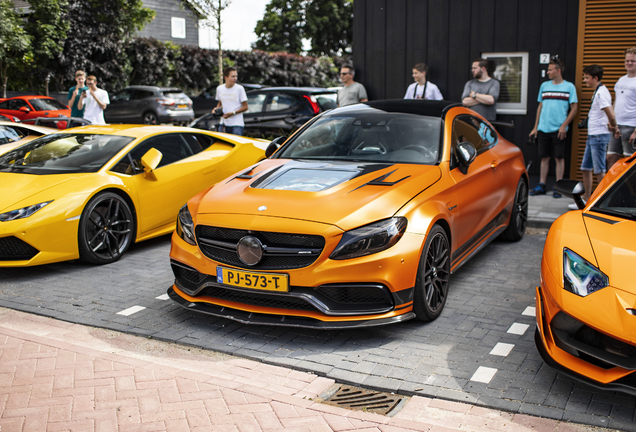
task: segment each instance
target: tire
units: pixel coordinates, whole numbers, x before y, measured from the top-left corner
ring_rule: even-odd
[[[516,191],[508,228],[501,234],[501,239],[508,241],[519,241],[524,235],[527,223],[528,213],[528,187],[523,177],[519,182]]]
[[[155,125],[159,124],[158,118],[156,114],[153,112],[145,112],[142,118],[143,123],[149,125]]]
[[[80,259],[91,264],[107,264],[118,260],[126,251],[134,239],[134,219],[129,206],[124,199],[115,193],[105,192],[97,195],[91,199],[84,209],[80,218],[78,238]]]
[[[450,248],[447,234],[439,225],[435,225],[431,230],[426,240],[422,253],[415,285],[413,309],[418,320],[428,322],[437,318],[441,313],[445,304],[448,292],[450,280]]]

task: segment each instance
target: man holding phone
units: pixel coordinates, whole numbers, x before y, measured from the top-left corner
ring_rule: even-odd
[[[84,110],[84,118],[94,124],[105,124],[103,113],[104,110],[110,102],[108,94],[105,90],[98,88],[96,84],[97,78],[93,75],[88,76],[86,81],[89,91],[87,92],[83,92],[80,97],[79,108]]]
[[[75,74],[75,78],[77,85],[70,88],[67,97],[68,102],[67,104],[71,109],[71,117],[78,117],[83,118],[84,114],[84,107],[80,108],[79,105],[81,96],[82,98],[82,93],[89,91],[89,88],[85,84],[86,78],[86,74],[83,70],[78,70]]]

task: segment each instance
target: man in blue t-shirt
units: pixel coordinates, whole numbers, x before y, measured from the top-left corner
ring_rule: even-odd
[[[556,164],[556,181],[563,178],[565,163],[565,141],[569,125],[577,113],[578,103],[575,85],[563,79],[562,74],[564,70],[563,62],[557,58],[553,58],[549,64],[547,74],[551,81],[543,82],[540,88],[538,99],[539,104],[537,110],[535,125],[530,134],[530,138],[537,136],[539,155],[541,159],[540,172],[540,183],[530,191],[530,195],[539,195],[546,194],[546,182],[551,154],[553,154]],[[559,199],[562,195],[554,190],[553,197]]]
[[[89,92],[89,88],[85,84],[86,78],[86,74],[83,70],[78,70],[75,74],[76,86],[70,88],[67,97],[68,102],[67,104],[71,109],[71,117],[78,117],[83,118],[84,114],[84,106],[81,110],[78,105],[81,98],[86,98],[87,94],[85,92]]]

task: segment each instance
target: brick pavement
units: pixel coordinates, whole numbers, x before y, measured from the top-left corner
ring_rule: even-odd
[[[249,431],[272,430],[307,432],[356,430],[386,432],[409,431],[553,431],[566,432],[599,430],[591,427],[483,408],[468,404],[416,396],[410,399],[398,413],[391,417],[334,407],[316,402],[316,397],[334,384],[334,380],[299,371],[228,356],[210,355],[201,352],[190,354],[185,349],[162,343],[143,348],[144,339],[0,308],[0,430],[4,432],[25,431]]]

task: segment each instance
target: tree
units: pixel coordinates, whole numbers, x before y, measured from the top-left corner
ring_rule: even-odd
[[[302,44],[304,20],[304,9],[306,4],[306,0],[272,0],[267,6],[263,19],[258,21],[255,28],[255,32],[258,39],[251,47],[260,50],[273,52],[282,51],[290,53],[299,54],[302,49]]]
[[[48,97],[49,92],[48,85],[52,60],[63,51],[65,41],[70,24],[64,18],[63,12],[68,8],[68,0],[37,0],[30,3],[31,12],[25,25],[25,30],[33,38],[32,43],[33,61],[30,65],[30,72],[27,76],[31,90],[35,92],[34,80],[38,83],[45,82],[45,93]]]
[[[307,3],[305,15],[305,24],[303,28],[304,38],[311,40],[311,47],[309,52],[313,55],[335,55],[350,51],[352,42],[353,18],[353,0],[314,0]]]
[[[62,18],[69,22],[68,37],[65,41],[63,51],[54,58],[51,69],[55,76],[58,89],[63,89],[65,81],[72,82],[75,70],[81,69],[90,74],[95,74],[101,81],[110,83],[115,89],[126,84],[130,67],[125,51],[126,46],[136,34],[142,28],[154,18],[155,12],[143,7],[142,0],[70,0],[67,9]]]
[[[258,40],[251,46],[255,49],[267,51],[283,51],[298,54],[302,51],[303,39],[310,40],[310,53],[316,55],[332,55],[341,54],[350,50],[353,21],[353,0],[272,0],[268,5],[263,19],[258,21],[255,30]]]
[[[25,64],[31,57],[31,38],[22,27],[22,23],[18,15],[15,11],[13,2],[9,0],[0,0],[0,77],[3,87],[3,97],[6,97],[6,93],[8,78],[8,72],[9,68],[23,68]]]
[[[205,12],[206,16],[211,17],[211,21],[207,25],[213,29],[216,35],[217,43],[218,46],[217,59],[219,73],[218,80],[219,84],[223,84],[223,76],[222,72],[223,68],[222,34],[222,12],[231,4],[232,0],[198,0],[197,3]]]

